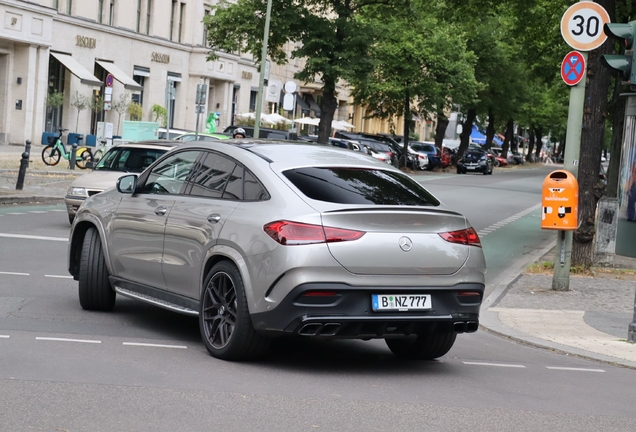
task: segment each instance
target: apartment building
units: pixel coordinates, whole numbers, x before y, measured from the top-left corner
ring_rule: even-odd
[[[195,107],[196,87],[201,83],[208,85],[207,107],[201,117],[202,122],[210,111],[219,113],[219,129],[232,124],[236,114],[253,111],[256,103],[259,73],[250,54],[220,52],[217,61],[207,61],[206,35],[202,19],[219,0],[0,0],[0,143],[23,143],[27,138],[39,143],[43,131],[56,131],[60,126],[82,134],[93,133],[98,120],[118,124],[119,114],[109,107],[125,94],[142,105],[144,121],[154,120],[152,105],[166,106],[166,87],[171,83],[175,88],[175,98],[171,103],[170,127],[194,130],[197,118]],[[303,66],[300,61],[291,60],[286,66],[270,65],[269,86],[264,93],[266,110],[279,109],[283,86]],[[320,83],[303,83],[296,81],[299,89],[297,112],[319,112],[318,104]],[[105,109],[94,112],[89,109],[78,111],[72,104],[78,94],[94,99],[103,98]],[[341,107],[337,118],[348,118],[348,90],[340,91]],[[60,106],[47,106],[47,95],[63,92],[63,100]]]

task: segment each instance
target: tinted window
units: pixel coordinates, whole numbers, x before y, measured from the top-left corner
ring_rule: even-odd
[[[228,179],[226,188],[223,194],[222,198],[226,199],[237,200],[243,200],[243,179],[245,170],[243,166],[236,165],[232,173]]]
[[[334,203],[351,204],[402,205],[436,206],[440,203],[427,191],[411,178],[401,174],[382,170],[347,168],[301,168],[287,171],[283,173],[303,194],[312,199]]]
[[[253,175],[250,171],[246,169],[244,176],[244,199],[247,201],[256,201],[265,200],[269,199],[269,194],[260,183]]]
[[[191,179],[192,185],[189,194],[200,196],[218,198],[222,198],[226,185],[230,177],[236,166],[235,162],[227,158],[216,153],[209,153],[198,166]]]
[[[152,149],[125,147],[113,147],[101,159],[95,170],[106,171],[116,171],[140,173],[157,159],[163,155],[168,150],[160,149]]]
[[[184,186],[193,165],[200,153],[199,151],[183,151],[171,155],[155,166],[150,173],[144,185],[141,189],[141,193],[164,194],[176,194],[180,193]]]

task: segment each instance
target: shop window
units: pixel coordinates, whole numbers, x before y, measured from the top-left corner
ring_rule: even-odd
[[[72,0],[67,0],[67,4],[66,13],[69,15],[73,14],[72,13]]]
[[[250,100],[249,111],[251,112],[255,112],[256,108],[256,104],[258,95],[258,91],[256,90],[251,90],[250,95]]]
[[[98,21],[99,23],[103,23],[103,16],[104,4],[104,0],[98,0]]]
[[[202,46],[207,47],[207,43],[208,33],[207,27],[204,23],[203,30],[203,37]],[[204,12],[204,17],[205,17],[209,16],[211,12],[210,11],[209,9],[205,9]],[[205,23],[205,18],[204,21]]]

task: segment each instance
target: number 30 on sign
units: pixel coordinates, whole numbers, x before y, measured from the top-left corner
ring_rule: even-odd
[[[572,48],[581,51],[589,51],[598,48],[607,38],[603,30],[604,24],[609,23],[610,19],[609,15],[605,9],[597,3],[586,1],[581,1],[568,8],[564,14],[561,21],[561,32],[564,39]]]

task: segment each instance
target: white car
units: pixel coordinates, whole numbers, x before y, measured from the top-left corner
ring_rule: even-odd
[[[427,155],[423,153],[418,152],[409,146],[409,153],[412,157],[414,161],[414,169],[425,170],[429,164],[429,160]]]
[[[88,197],[115,186],[118,179],[127,173],[140,173],[153,162],[178,144],[174,142],[158,141],[142,141],[144,142],[123,143],[113,146],[109,149],[95,166],[92,171],[74,180],[67,192],[65,199],[69,221],[72,224],[78,209]]]

